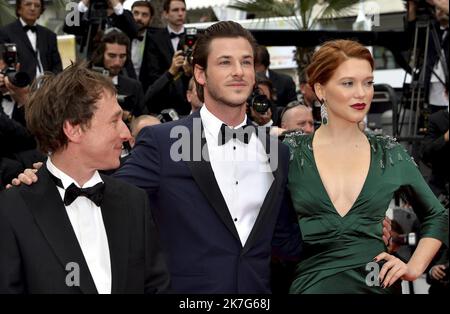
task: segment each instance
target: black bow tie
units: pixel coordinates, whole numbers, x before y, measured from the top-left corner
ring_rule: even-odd
[[[144,37],[143,35],[140,35],[135,38],[139,41],[143,41]]]
[[[92,187],[86,188],[79,188],[73,183],[65,190],[64,201],[65,206],[69,206],[72,202],[80,196],[86,197],[96,204],[96,206],[100,206],[102,202],[104,194],[105,185],[102,181]],[[49,175],[58,187],[64,188],[61,180],[48,171]]]
[[[86,188],[79,188],[73,183],[66,189],[64,197],[64,205],[68,206],[76,199],[80,196],[86,197],[96,204],[96,206],[100,206],[103,199],[104,190],[105,186],[103,182],[100,182],[92,187]]]
[[[25,25],[24,27],[23,25],[23,30],[26,32],[30,30],[35,33],[37,29],[36,26]]]
[[[169,37],[170,35],[170,39],[172,39],[176,37],[180,37],[179,38],[185,34],[184,32],[180,33],[177,34],[177,33],[170,32]]]
[[[242,127],[234,129],[231,128],[224,124],[222,124],[219,134],[218,139],[218,144],[219,146],[223,145],[228,142],[231,138],[240,140],[243,144],[248,144],[252,133],[256,131],[256,128],[250,125],[246,125]]]
[[[8,94],[4,95],[3,94],[0,98],[3,100],[7,100],[8,101],[13,102],[13,101],[12,97]]]

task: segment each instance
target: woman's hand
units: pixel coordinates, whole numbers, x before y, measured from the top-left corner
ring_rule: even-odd
[[[379,280],[382,288],[389,287],[396,282],[399,278],[403,280],[412,281],[416,280],[420,274],[418,274],[407,264],[406,264],[398,258],[385,252],[383,252],[373,259],[377,262],[382,260],[386,261],[382,267],[379,276]]]

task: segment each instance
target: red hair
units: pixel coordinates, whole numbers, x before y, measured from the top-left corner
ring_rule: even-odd
[[[312,58],[312,60],[306,71],[308,79],[308,84],[314,89],[314,83],[326,84],[330,79],[336,70],[342,63],[351,58],[366,60],[370,63],[373,72],[374,68],[374,60],[369,50],[358,42],[350,40],[332,40],[334,41],[329,41],[323,44],[320,49],[315,52]]]

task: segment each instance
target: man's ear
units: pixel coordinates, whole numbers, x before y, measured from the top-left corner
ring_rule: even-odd
[[[79,143],[81,140],[81,136],[82,138],[83,131],[80,125],[78,124],[75,125],[66,120],[63,125],[63,129],[64,133],[68,139],[68,143],[69,142]]]
[[[203,86],[206,84],[206,73],[205,71],[202,67],[197,64],[194,67],[194,75],[196,82]]]

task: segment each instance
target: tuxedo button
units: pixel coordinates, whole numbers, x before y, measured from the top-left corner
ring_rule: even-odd
[[[238,219],[236,218],[234,218],[234,220],[236,223]]]
[[[236,150],[236,146],[233,146],[233,150]]]
[[[238,181],[236,181],[235,184],[238,185]]]

